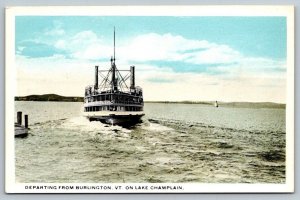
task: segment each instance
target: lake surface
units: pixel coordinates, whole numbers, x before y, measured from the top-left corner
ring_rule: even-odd
[[[28,102],[16,101],[15,109],[29,115],[30,134],[27,138],[15,138],[16,182],[61,183],[123,183],[146,182],[157,183],[161,182],[184,183],[188,182],[207,183],[285,183],[285,148],[286,142],[285,119],[285,109],[217,107],[197,104],[176,104],[146,103],[144,109],[146,114],[143,118],[143,122],[129,129],[107,125],[95,121],[91,122],[82,116],[82,103],[64,102]]]

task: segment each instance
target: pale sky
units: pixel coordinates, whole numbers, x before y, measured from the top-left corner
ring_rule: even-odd
[[[113,28],[116,27],[116,62],[118,69],[128,69],[132,65],[136,65],[136,85],[143,87],[145,100],[175,101],[180,100],[207,101],[232,101],[275,102],[286,103],[286,39],[286,17],[280,17],[153,17],[99,16],[82,17],[70,16],[17,16],[16,21],[16,36],[15,40],[17,76],[17,96],[54,93],[66,96],[83,96],[85,86],[94,84],[94,66],[99,64],[99,69],[105,70],[110,68],[110,58],[113,54]]]

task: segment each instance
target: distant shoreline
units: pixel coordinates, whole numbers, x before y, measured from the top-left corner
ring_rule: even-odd
[[[218,106],[221,107],[231,107],[250,108],[282,108],[282,109],[286,108],[286,104],[269,102],[226,102],[218,101]],[[194,104],[209,105],[214,106],[215,101],[145,101],[145,103],[156,103],[175,104]]]
[[[15,97],[15,101],[39,101],[58,102],[83,102],[84,98],[83,97],[73,96],[70,97],[62,96],[55,94],[46,94],[42,95],[37,95],[19,96]],[[219,108],[220,107],[231,107],[252,108],[279,108],[284,109],[286,106],[286,104],[269,102],[224,102],[218,101]],[[145,103],[154,103],[175,104],[194,104],[209,105],[213,106],[215,102],[216,101],[145,101]]]

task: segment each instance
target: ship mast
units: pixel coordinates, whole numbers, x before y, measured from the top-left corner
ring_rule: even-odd
[[[112,72],[112,89],[113,91],[117,91],[118,89],[116,76],[116,72],[115,57],[115,26],[114,29],[114,54],[112,58],[111,57]]]
[[[115,26],[114,28],[114,63],[115,61]]]

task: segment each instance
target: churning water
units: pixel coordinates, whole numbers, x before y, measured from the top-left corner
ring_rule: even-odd
[[[99,122],[90,122],[82,116],[82,103],[56,102],[15,102],[16,110],[29,115],[30,135],[25,138],[15,138],[16,182],[63,183],[96,183],[121,183],[146,182],[157,183],[161,182],[183,183],[187,182],[208,183],[285,183],[285,143],[286,139],[285,124],[285,109],[265,109],[222,107],[216,108],[212,106],[193,104],[171,104],[145,103],[145,115],[142,123],[128,129],[117,126],[106,125]]]

